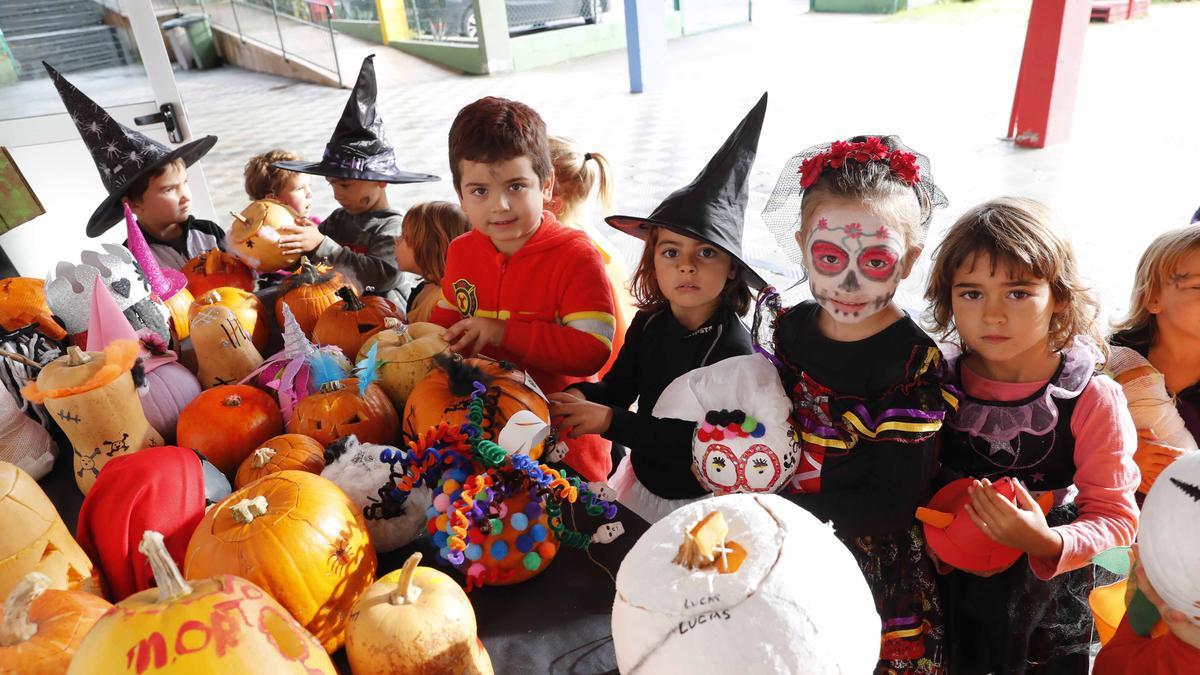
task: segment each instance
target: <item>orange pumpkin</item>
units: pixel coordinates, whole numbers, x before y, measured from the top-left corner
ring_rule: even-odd
[[[260,588],[245,579],[227,575],[185,580],[165,546],[161,533],[146,531],[137,550],[146,556],[154,574],[156,586],[127,597],[97,621],[80,644],[67,675],[109,675],[113,673],[261,673],[297,675],[333,675],[337,672],[325,650],[283,607]]]
[[[359,394],[359,381],[356,377],[323,384],[321,391],[305,398],[297,405],[287,426],[288,432],[306,435],[325,445],[345,436],[354,434],[360,442],[390,445],[397,441],[399,433],[399,420],[396,410],[382,389],[377,384],[369,383],[363,396]]]
[[[12,591],[0,612],[0,673],[22,673],[26,675],[58,675],[65,672],[81,641],[94,624],[113,606],[94,594],[76,591],[48,590],[51,582],[45,575],[31,571]]]
[[[385,320],[389,318],[397,320],[401,318],[392,303],[383,297],[373,295],[360,297],[349,287],[344,286],[336,292],[342,301],[325,309],[314,327],[313,339],[317,344],[338,346],[347,357],[354,357],[367,339],[387,327]]]
[[[218,469],[229,476],[258,447],[281,432],[283,428],[283,418],[278,406],[269,394],[252,386],[236,384],[216,386],[200,394],[180,413],[177,428],[177,445],[198,450]]]
[[[298,257],[294,254],[284,254],[279,247],[280,236],[278,229],[284,226],[294,225],[299,217],[292,208],[272,199],[255,200],[239,214],[230,212],[234,219],[228,238],[231,251],[253,268],[260,272],[272,272],[294,266]]]
[[[481,381],[487,388],[486,401],[489,412],[482,424],[485,437],[495,439],[510,417],[518,411],[529,410],[549,425],[550,420],[548,403],[532,379],[523,371],[512,368],[509,364],[489,359],[458,359],[439,355],[434,358],[438,366],[412,390],[404,408],[402,433],[404,441],[417,440],[421,434],[445,421],[455,427],[467,420],[468,407],[475,381]],[[537,460],[543,449],[538,446],[529,450],[530,456]]]
[[[284,280],[279,287],[275,311],[278,325],[284,325],[283,306],[288,306],[307,338],[311,339],[317,322],[324,311],[338,302],[338,289],[349,284],[343,276],[324,265],[314,265],[305,258],[301,258],[301,266],[298,272]]]
[[[299,434],[282,434],[266,441],[243,461],[236,474],[234,485],[237,490],[264,476],[286,470],[301,470],[319,475],[325,466],[324,447],[312,438]]]
[[[247,333],[251,335],[253,345],[260,355],[264,352],[269,336],[266,311],[264,305],[254,294],[238,288],[230,287],[219,287],[197,297],[189,310],[189,318],[193,319],[206,305],[218,304],[229,308]]]
[[[13,277],[0,280],[0,327],[7,331],[14,331],[29,325],[36,324],[41,332],[51,339],[57,341],[64,339],[67,334],[64,328],[55,321],[47,304],[44,287],[46,282],[42,279],[19,277]]]
[[[283,471],[262,478],[233,493],[209,510],[189,543],[184,572],[188,579],[225,574],[238,575],[262,588],[291,613],[331,653],[344,643],[346,624],[355,601],[373,583],[377,562],[365,525],[363,513],[336,485],[317,475],[301,471]]]
[[[255,288],[255,272],[234,256],[214,248],[188,261],[181,270],[187,280],[187,287],[193,296],[198,297],[211,290],[222,287],[234,287],[251,293]]]

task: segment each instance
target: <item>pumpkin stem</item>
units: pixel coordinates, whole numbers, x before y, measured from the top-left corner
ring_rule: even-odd
[[[220,303],[222,298],[219,292],[214,289],[207,292],[200,297],[196,299],[196,302],[203,305],[214,304]]]
[[[384,317],[383,324],[385,329],[394,329],[398,332],[406,332],[407,328],[401,320],[395,317]]]
[[[399,581],[389,596],[389,601],[391,605],[414,604],[421,592],[420,588],[411,586],[413,576],[423,556],[419,551],[411,555],[404,563]]]
[[[246,224],[250,223],[246,218],[239,213],[231,210],[229,213],[234,219]]]
[[[259,469],[263,467],[270,462],[272,458],[276,455],[276,451],[267,447],[263,447],[255,450],[253,454],[251,464],[252,468]]]
[[[193,589],[185,580],[166,548],[162,534],[148,529],[144,534],[138,550],[147,557],[153,573],[156,585],[159,590],[159,603],[167,603],[193,593]]]
[[[68,358],[67,365],[73,367],[85,364],[91,361],[92,357],[78,347],[73,345],[68,347]]]
[[[336,291],[336,295],[345,302],[344,310],[350,312],[356,312],[365,308],[365,306],[359,297],[354,293],[353,289],[347,286],[343,286]]]
[[[222,405],[226,407],[239,407],[242,403],[242,397],[238,394],[231,394],[222,401]]]
[[[255,518],[266,514],[269,505],[265,497],[260,495],[252,499],[243,499],[229,508],[235,521],[241,524],[250,524]]]
[[[204,262],[204,267],[206,275],[212,275],[217,272],[219,260],[218,257],[210,252],[210,253],[203,254]]]
[[[38,631],[38,625],[29,621],[28,614],[31,604],[49,587],[50,579],[39,572],[30,572],[13,588],[4,604],[3,622],[0,626],[0,647],[11,647],[32,638]]]
[[[322,384],[320,387],[320,393],[331,393],[343,389],[345,385],[340,381],[335,380]]]

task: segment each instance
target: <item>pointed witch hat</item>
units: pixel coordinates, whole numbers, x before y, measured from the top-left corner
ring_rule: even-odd
[[[393,183],[415,183],[437,181],[441,178],[435,175],[402,171],[397,167],[394,149],[386,140],[382,120],[376,107],[377,89],[372,53],[364,59],[356,82],[320,162],[299,161],[282,161],[271,164],[276,168],[327,177]]]
[[[154,354],[147,348],[142,335],[138,334],[121,311],[111,293],[102,282],[94,285],[90,311],[86,344],[86,351],[97,352],[103,351],[113,340],[132,340],[141,346],[140,354],[143,359],[143,365],[146,372],[151,372],[161,365],[176,361],[175,352],[165,351],[161,354]]]
[[[757,146],[769,97],[765,93],[690,184],[673,192],[647,217],[613,215],[605,219],[610,226],[644,240],[652,227],[663,227],[688,237],[705,241],[721,249],[736,259],[743,267],[743,277],[752,288],[759,289],[767,284],[744,260],[742,242],[745,212],[749,195],[749,174],[756,156]]]
[[[206,136],[175,148],[170,148],[138,132],[119,124],[102,108],[68,81],[54,68],[43,60],[43,65],[48,73],[100,173],[102,181],[109,195],[93,213],[86,226],[86,232],[89,237],[98,237],[122,219],[122,199],[131,183],[180,158],[189,167],[206,154],[217,141],[216,136]]]
[[[181,272],[168,268],[162,268],[155,257],[141,229],[127,204],[122,203],[127,229],[127,246],[145,275],[152,290],[164,303],[179,292],[187,287],[187,279]]]

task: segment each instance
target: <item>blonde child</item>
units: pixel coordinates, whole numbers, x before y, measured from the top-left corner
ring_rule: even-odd
[[[400,270],[419,276],[423,280],[411,290],[405,314],[409,323],[429,321],[432,311],[441,297],[440,284],[445,271],[447,254],[450,242],[470,229],[470,224],[465,213],[457,205],[442,201],[419,203],[410,208],[404,216],[402,234],[395,239],[396,260]]]
[[[552,197],[545,202],[545,207],[556,215],[561,223],[585,232],[600,253],[613,293],[616,324],[612,355],[600,373],[602,377],[612,366],[624,341],[627,325],[638,309],[629,291],[630,274],[619,253],[604,235],[593,228],[584,217],[584,206],[594,189],[604,216],[611,214],[615,184],[611,164],[602,153],[583,152],[575,142],[568,138],[550,135],[548,139],[555,178]]]
[[[1086,596],[1094,582],[1091,558],[1099,552],[1131,543],[1139,521],[1134,496],[1139,474],[1132,460],[1137,438],[1119,385],[1099,372],[1103,357],[1097,325],[1098,305],[1078,274],[1072,247],[1045,206],[1027,198],[1000,198],[972,208],[952,226],[937,251],[927,293],[934,329],[961,344],[962,356],[950,361],[950,381],[962,394],[959,410],[943,430],[940,457],[944,479],[973,478],[966,512],[991,540],[1026,553],[1013,566],[978,575],[956,570],[942,577],[940,587],[946,617],[949,666],[953,672],[1043,672],[1087,674],[1092,624]],[[1003,499],[991,484],[1005,476],[1017,480],[1017,503]],[[1046,492],[1053,493],[1053,507],[1045,516],[1033,499]]]
[[[1163,233],[1149,245],[1138,264],[1128,314],[1110,337],[1111,354],[1108,366],[1117,382],[1122,385],[1139,435],[1139,443],[1134,458],[1141,472],[1140,494],[1144,495],[1164,468],[1183,453],[1197,450],[1196,434],[1200,434],[1200,224]]]
[[[801,440],[801,457],[793,480],[781,493],[833,527],[855,557],[873,593],[882,623],[878,673],[932,674],[945,672],[942,619],[932,561],[924,554],[924,536],[913,515],[928,496],[936,465],[937,433],[954,398],[941,388],[942,360],[935,342],[892,300],[900,282],[908,276],[921,251],[933,210],[947,201],[933,182],[927,158],[912,152],[896,136],[863,136],[813,147],[793,157],[783,170],[763,217],[790,258],[805,269],[813,298],[779,314],[773,329],[774,352],[785,388],[793,402],[792,422]]]
[[[289,207],[301,217],[309,220],[314,224],[319,224],[318,220],[310,216],[313,195],[310,186],[310,180],[307,174],[281,169],[272,165],[276,162],[302,160],[299,154],[286,150],[274,149],[255,156],[248,160],[244,168],[244,187],[247,194],[252,200],[272,199]]]

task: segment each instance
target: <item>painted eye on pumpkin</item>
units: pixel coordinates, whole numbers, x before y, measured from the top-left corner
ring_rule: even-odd
[[[891,277],[898,259],[896,251],[890,247],[882,246],[873,246],[865,249],[858,257],[858,267],[865,276],[874,281],[884,281]]]
[[[844,270],[848,264],[849,256],[845,250],[835,244],[825,241],[817,241],[812,244],[811,255],[814,266],[819,273],[830,276],[838,274]]]
[[[705,465],[705,474],[710,483],[721,488],[731,488],[737,481],[735,468],[737,464],[734,454],[726,445],[713,443],[707,447]]]
[[[770,447],[762,444],[756,444],[749,448],[743,457],[747,462],[747,469],[743,478],[749,491],[766,491],[773,488],[780,474],[778,463],[772,460],[774,453]]]

